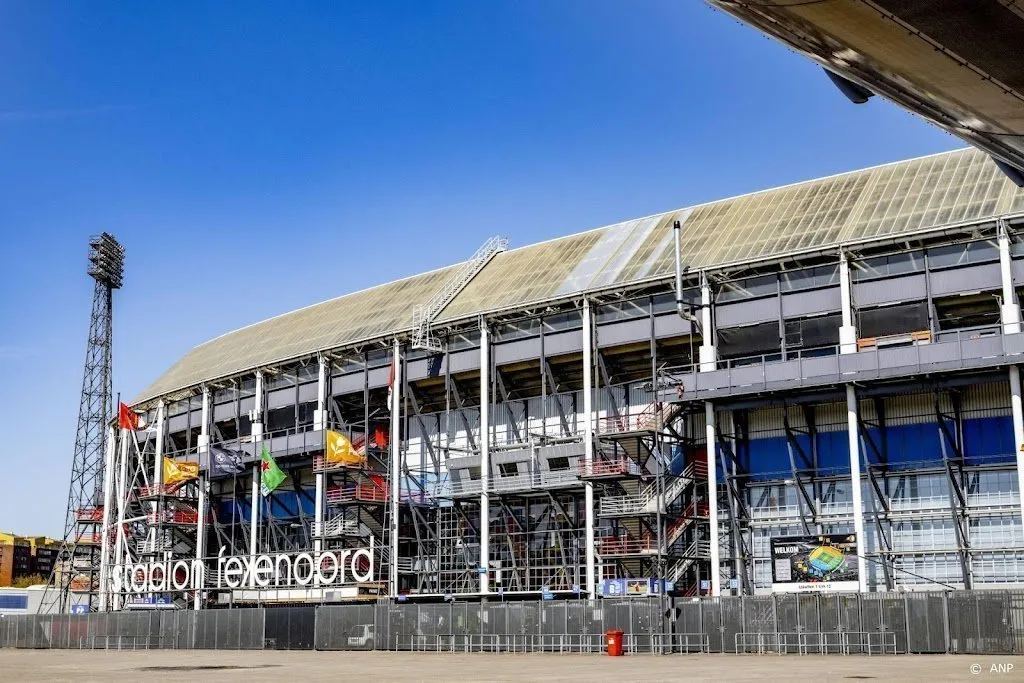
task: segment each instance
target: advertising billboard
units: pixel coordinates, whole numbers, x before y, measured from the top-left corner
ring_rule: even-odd
[[[625,578],[621,579],[606,579],[602,581],[600,588],[602,597],[643,597],[657,595],[661,592],[662,582],[655,578]],[[674,590],[674,583],[670,581],[664,581],[665,592],[670,592]]]
[[[830,535],[778,537],[771,540],[773,582],[772,590],[780,592],[858,591],[858,575],[856,535],[850,534],[832,534]]]

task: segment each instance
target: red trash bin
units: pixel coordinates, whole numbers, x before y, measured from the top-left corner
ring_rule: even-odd
[[[606,651],[609,656],[623,656],[623,649],[624,631],[620,630],[611,630],[606,632]]]

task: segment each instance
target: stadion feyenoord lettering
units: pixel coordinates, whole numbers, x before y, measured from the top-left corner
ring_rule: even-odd
[[[137,593],[219,588],[270,587],[276,588],[337,586],[352,582],[363,583],[372,581],[374,576],[374,540],[371,536],[369,548],[248,556],[223,556],[227,549],[222,546],[217,557],[217,582],[213,585],[204,585],[205,565],[199,560],[167,560],[160,562],[118,565],[113,573],[113,590]]]

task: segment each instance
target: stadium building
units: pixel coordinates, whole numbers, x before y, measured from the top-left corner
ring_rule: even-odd
[[[196,607],[369,599],[458,600],[673,594],[757,594],[778,591],[1018,587],[1024,580],[1024,543],[1020,498],[1024,428],[1017,360],[1024,351],[1017,289],[1024,285],[1024,191],[1014,186],[981,151],[967,149],[853,172],[673,211],[512,250],[495,237],[463,263],[357,292],[236,330],[196,347],[136,397],[110,438],[105,467],[105,506],[78,511],[83,543],[95,543],[103,559],[99,576],[76,584],[101,609],[167,605]]]

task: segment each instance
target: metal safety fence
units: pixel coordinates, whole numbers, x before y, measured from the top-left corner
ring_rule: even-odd
[[[55,649],[263,649],[265,640],[264,633],[266,622],[264,609],[196,611],[186,610],[53,615],[7,615],[0,618],[0,647]]]
[[[927,653],[1024,654],[1024,591],[997,591],[776,595],[710,598],[656,598],[495,602],[385,602],[339,605],[108,613],[81,615],[21,615],[0,617],[0,647],[111,649],[291,649],[459,652],[556,652],[595,653],[605,650],[604,633],[614,630],[623,631],[626,653],[749,653],[865,655]]]

